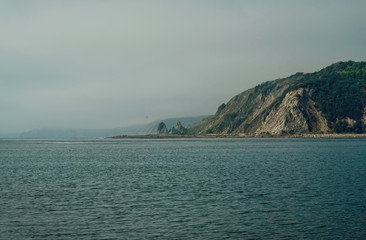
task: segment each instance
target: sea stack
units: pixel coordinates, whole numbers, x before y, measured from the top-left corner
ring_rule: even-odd
[[[165,123],[164,122],[160,122],[157,129],[157,134],[168,134],[168,130]]]
[[[176,125],[172,127],[172,128],[169,132],[170,134],[175,135],[183,135],[187,133],[187,129],[186,128],[182,126],[181,122],[178,120],[177,119]]]

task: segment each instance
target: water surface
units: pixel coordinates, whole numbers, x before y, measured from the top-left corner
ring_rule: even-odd
[[[366,139],[113,139],[103,140],[0,140],[0,239],[214,239],[365,239],[366,232]]]

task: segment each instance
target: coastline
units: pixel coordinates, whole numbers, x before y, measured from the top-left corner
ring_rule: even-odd
[[[117,139],[168,139],[191,138],[198,138],[196,139],[203,138],[366,138],[366,133],[355,134],[353,133],[339,133],[325,134],[307,133],[305,134],[297,134],[275,135],[259,135],[237,134],[233,135],[223,134],[218,134],[196,135],[179,135],[159,134],[137,135],[123,135],[108,137],[106,138]]]

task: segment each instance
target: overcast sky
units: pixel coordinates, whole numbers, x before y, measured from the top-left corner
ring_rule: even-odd
[[[237,94],[262,82],[288,76],[297,72],[312,72],[338,61],[366,61],[366,0],[284,1],[194,0],[168,1],[66,0],[52,1],[2,0],[0,6],[0,133],[17,132],[40,128],[106,128],[123,126],[171,117],[193,116],[214,113],[219,105]]]

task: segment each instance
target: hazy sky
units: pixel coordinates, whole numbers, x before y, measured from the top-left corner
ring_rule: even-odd
[[[202,115],[214,113],[219,105],[237,94],[262,82],[290,75],[297,72],[313,72],[340,60],[366,60],[366,0],[287,1],[187,0],[154,1],[80,0],[39,1],[1,0],[0,6],[0,133],[17,132],[38,128],[103,128],[116,127],[170,117]]]

